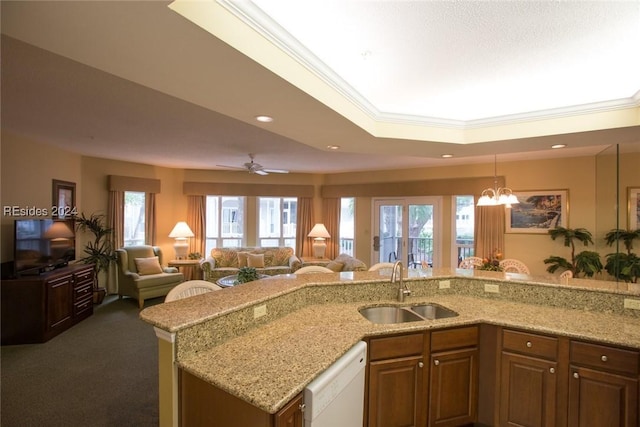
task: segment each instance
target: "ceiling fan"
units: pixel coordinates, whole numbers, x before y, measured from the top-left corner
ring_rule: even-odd
[[[254,162],[254,154],[250,153],[249,152],[250,162],[246,162],[243,166],[239,167],[236,166],[218,165],[217,166],[233,169],[243,170],[247,170],[250,174],[267,175],[270,173],[289,173],[289,170],[275,169],[271,169],[265,168],[261,165]]]

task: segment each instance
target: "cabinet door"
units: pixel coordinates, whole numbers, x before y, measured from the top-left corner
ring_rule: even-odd
[[[600,426],[615,427],[634,427],[638,425],[638,379],[634,378],[581,367],[571,366],[571,375],[569,389],[569,427],[596,427]]]
[[[500,395],[500,423],[502,427],[512,426],[545,427],[555,426],[556,416],[557,386],[557,363],[528,356],[514,354],[503,352],[502,357]]]
[[[73,310],[73,282],[72,275],[66,275],[46,281],[46,285],[47,312],[46,316],[47,320],[47,331],[51,331],[57,328],[62,328],[66,329],[71,321]]]
[[[429,426],[457,426],[474,422],[477,414],[478,370],[478,348],[472,348],[431,354],[429,421]]]
[[[302,413],[303,397],[301,393],[296,398],[292,399],[289,403],[276,414],[275,421],[275,427],[303,427],[303,411]]]
[[[424,398],[426,394],[424,376],[423,360],[422,356],[409,357],[371,362],[369,369],[369,389],[368,408],[369,412],[368,423],[369,427],[409,427],[424,425],[424,420],[426,407]]]

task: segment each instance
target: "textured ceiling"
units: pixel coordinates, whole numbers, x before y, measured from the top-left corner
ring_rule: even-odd
[[[326,173],[491,162],[498,152],[498,161],[594,154],[610,143],[640,144],[640,117],[638,101],[621,116],[616,109],[606,117],[584,114],[570,118],[570,125],[558,132],[545,125],[505,127],[478,130],[482,143],[464,145],[464,134],[437,127],[450,139],[462,135],[456,143],[413,137],[412,131],[420,131],[422,126],[392,128],[382,138],[330,102],[334,93],[352,96],[350,84],[344,87],[333,81],[313,92],[296,80],[285,78],[283,69],[274,70],[261,63],[277,56],[267,49],[260,62],[222,35],[214,36],[171,10],[169,1],[82,2],[32,1],[2,1],[2,129],[86,155],[182,168],[218,169],[218,165],[243,165],[251,152],[264,167],[302,172]],[[426,85],[443,100],[448,87],[469,94],[465,80],[477,81],[475,70],[484,69],[480,62],[488,57],[474,54],[473,48],[463,56],[457,44],[475,37],[460,34],[461,40],[443,47],[407,43],[382,62],[394,65],[389,72],[414,68],[402,64],[411,50],[419,56],[440,58],[435,69],[410,76],[378,78],[372,87],[381,95],[417,95],[417,87]],[[484,17],[468,23],[463,13],[459,18],[439,27],[438,38],[468,31],[463,25],[479,26],[490,18]],[[594,88],[616,81],[623,70],[612,66],[605,74],[584,88],[584,93],[598,93]],[[358,7],[372,6],[381,17],[381,7],[407,3],[420,8],[423,2],[356,2]],[[517,54],[532,58],[527,64],[545,63],[530,45]],[[240,21],[226,28],[232,34],[255,31]],[[546,81],[527,81],[525,87],[539,93],[546,89]],[[277,118],[272,124],[256,123],[255,115],[267,113]],[[416,93],[402,89],[401,81],[415,79]],[[493,76],[492,84],[518,78],[507,73]],[[493,46],[501,46],[500,33],[485,34]],[[550,144],[569,143],[569,149],[550,151]],[[218,6],[216,1],[192,2],[192,6]],[[632,54],[628,51],[614,50],[619,61]],[[380,45],[372,45],[372,56],[383,54]],[[360,34],[359,23],[354,19],[351,34]],[[326,150],[329,143],[342,146],[338,152]],[[248,36],[245,45],[264,47]],[[334,34],[325,19],[324,36]],[[376,120],[369,117],[367,122],[385,131]],[[402,28],[404,17],[390,20]],[[394,110],[383,105],[374,108],[380,112]],[[455,154],[453,159],[440,159],[442,153]],[[447,21],[461,12],[450,11]],[[462,106],[474,97],[463,96]],[[388,98],[379,102],[404,103]],[[635,87],[640,88],[638,72]]]

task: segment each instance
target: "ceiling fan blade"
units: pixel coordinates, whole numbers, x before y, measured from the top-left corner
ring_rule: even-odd
[[[290,172],[288,170],[276,169],[263,169],[264,171],[272,173],[277,173],[286,174]]]
[[[245,167],[241,167],[225,165],[216,165],[216,166],[230,169],[239,170],[246,170],[246,168]]]
[[[268,175],[268,172],[262,169],[256,169],[258,170],[254,170],[253,173],[260,175]]]

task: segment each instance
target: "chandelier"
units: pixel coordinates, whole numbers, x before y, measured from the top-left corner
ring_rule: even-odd
[[[511,205],[519,203],[518,199],[513,193],[511,189],[506,187],[498,187],[497,180],[497,155],[494,155],[494,187],[485,189],[482,191],[481,196],[477,202],[477,206],[496,206],[503,205],[507,208],[511,208]]]

